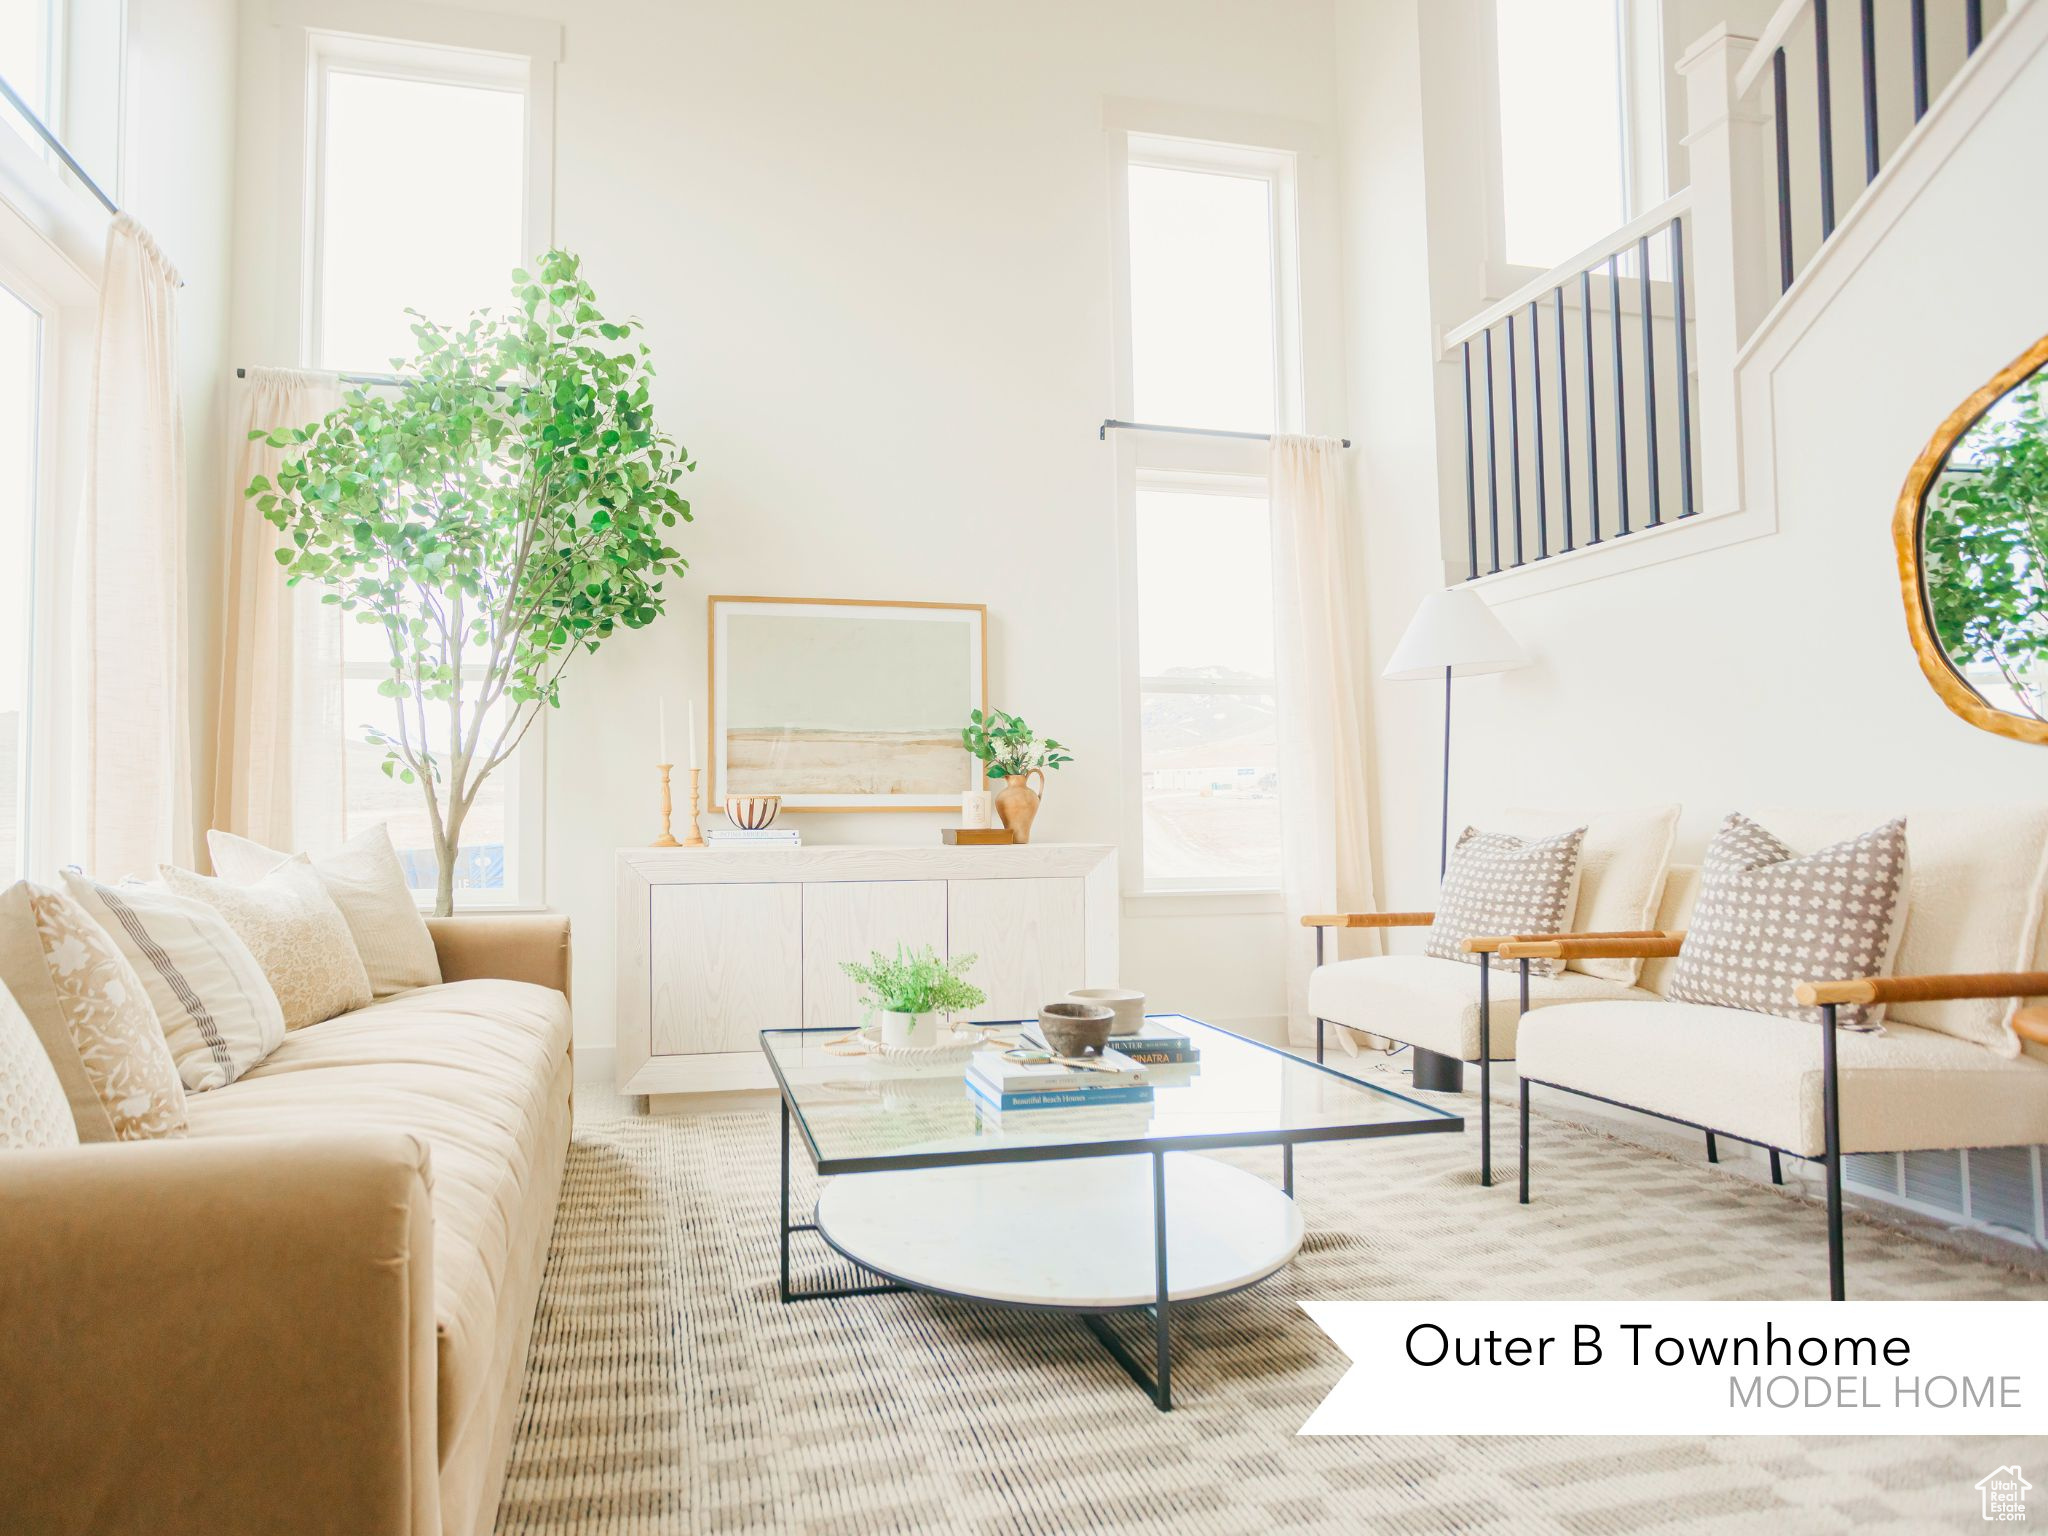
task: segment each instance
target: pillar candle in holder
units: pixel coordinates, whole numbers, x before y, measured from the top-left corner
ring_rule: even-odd
[[[987,792],[978,789],[965,791],[961,798],[961,826],[971,829],[984,829],[990,826],[990,798]]]

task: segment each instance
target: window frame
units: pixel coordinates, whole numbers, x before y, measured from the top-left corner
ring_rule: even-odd
[[[1321,145],[1311,129],[1267,120],[1222,120],[1168,108],[1113,103],[1107,115],[1113,294],[1113,414],[1120,420],[1135,419],[1128,172],[1132,165],[1263,178],[1269,182],[1274,309],[1275,431],[1285,433],[1309,430],[1308,376],[1323,359],[1313,356],[1302,318],[1305,282],[1304,181]],[[1238,496],[1268,494],[1268,443],[1265,437],[1119,431],[1114,437],[1120,592],[1121,836],[1120,872],[1126,899],[1278,908],[1285,872],[1269,880],[1155,879],[1145,869],[1141,700],[1148,689],[1140,672],[1136,500],[1139,486]],[[1223,684],[1207,690],[1176,679],[1166,692],[1265,692]]]
[[[1678,131],[1671,114],[1684,106],[1668,88],[1676,58],[1669,45],[1660,0],[1610,0],[1618,16],[1620,44],[1614,64],[1623,108],[1616,129],[1622,147],[1622,215],[1616,229],[1668,198],[1677,172],[1673,151]],[[1481,50],[1484,76],[1479,94],[1484,116],[1485,191],[1485,289],[1489,300],[1512,293],[1551,268],[1514,262],[1507,256],[1497,0],[1484,0]],[[1561,263],[1576,253],[1563,250],[1554,260]]]
[[[529,260],[553,246],[555,70],[562,55],[562,24],[541,19],[399,0],[275,0],[282,46],[283,121],[299,126],[300,144],[278,156],[279,206],[299,212],[282,227],[274,280],[275,343],[310,369],[319,366],[319,295],[326,77],[336,71],[502,89],[521,88],[525,102],[524,258]],[[506,779],[506,884],[501,892],[465,890],[462,906],[502,911],[542,909],[547,899],[546,805],[548,720],[545,715],[531,728],[517,753],[492,776]],[[341,661],[341,681],[389,677],[389,667]],[[423,909],[432,908],[434,892],[414,892]],[[338,749],[355,737],[345,724]]]

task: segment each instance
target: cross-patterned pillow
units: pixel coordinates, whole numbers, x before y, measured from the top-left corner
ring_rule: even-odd
[[[1905,925],[1908,885],[1906,822],[1901,817],[1860,836],[1800,856],[1758,824],[1739,814],[1730,814],[1703,856],[1699,889],[1686,936],[1666,991],[1672,999],[1818,1021],[1819,1011],[1796,1003],[1795,987],[1802,982],[1879,976],[1890,972]],[[1843,1028],[1882,1033],[1882,1005],[1839,1007],[1836,1022]]]
[[[1515,969],[1519,962],[1465,953],[1459,946],[1468,937],[1568,932],[1577,904],[1581,847],[1587,828],[1581,827],[1538,840],[1465,828],[1450,856],[1425,952],[1431,956],[1475,964],[1486,958],[1496,968]],[[1563,970],[1563,961],[1531,960],[1531,975],[1552,976]]]

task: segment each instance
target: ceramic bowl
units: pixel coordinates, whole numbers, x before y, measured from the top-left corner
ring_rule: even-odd
[[[1143,992],[1125,988],[1081,988],[1066,995],[1069,1002],[1108,1008],[1114,1016],[1113,1034],[1121,1036],[1140,1034],[1144,1022],[1146,997]]]
[[[1054,1055],[1066,1057],[1099,1056],[1107,1046],[1115,1018],[1110,1009],[1085,1003],[1067,1001],[1048,1004],[1041,1008],[1039,1019],[1040,1031]]]
[[[728,819],[734,826],[743,830],[759,830],[767,828],[775,819],[780,807],[780,795],[769,794],[765,795],[730,795],[725,798],[723,808]]]

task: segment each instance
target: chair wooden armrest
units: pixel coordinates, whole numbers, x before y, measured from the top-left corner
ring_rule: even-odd
[[[2048,972],[2016,972],[1856,978],[1802,983],[1796,989],[1797,1000],[1804,1005],[1849,1005],[2048,995]]]
[[[1679,954],[1684,936],[1683,932],[1665,932],[1647,936],[1603,937],[1584,936],[1503,942],[1496,952],[1505,959],[1550,959],[1669,958]]]
[[[2048,1006],[2036,1005],[2018,1010],[2012,1018],[2012,1028],[2020,1038],[2031,1043],[2048,1045]]]
[[[1381,913],[1309,914],[1300,918],[1301,926],[1317,928],[1365,929],[1430,926],[1436,915],[1432,912],[1390,912]]]
[[[1505,945],[1548,941],[1613,940],[1664,937],[1663,930],[1616,930],[1566,933],[1531,933],[1472,937],[1461,941],[1460,948],[1464,953],[1487,954],[1498,952]]]

